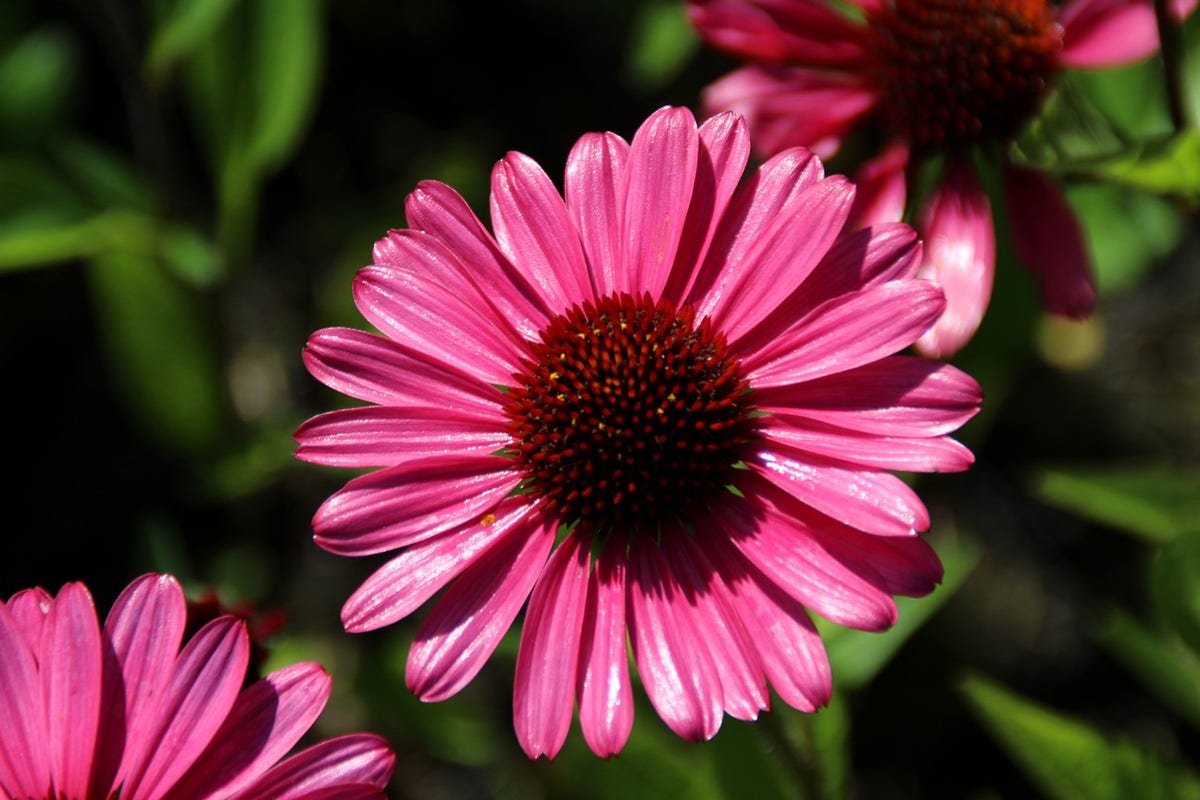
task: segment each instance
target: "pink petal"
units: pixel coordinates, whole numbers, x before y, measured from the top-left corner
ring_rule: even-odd
[[[978,328],[990,299],[995,268],[995,241],[990,205],[987,195],[968,165],[958,162],[952,165],[940,185],[935,188],[922,214],[921,230],[925,238],[924,260],[919,275],[941,285],[946,297],[946,312],[916,343],[917,350],[927,356],[937,358],[949,357],[963,347]]]
[[[930,438],[902,438],[868,435],[829,426],[817,421],[775,412],[768,417],[762,435],[768,441],[782,446],[803,461],[810,455],[817,456],[820,461],[831,460],[876,469],[915,472],[955,472],[967,469],[974,461],[971,451],[955,440],[942,436]]]
[[[925,281],[912,280],[890,282],[834,298],[795,323],[790,329],[779,331],[773,345],[746,356],[744,362],[751,384],[757,388],[780,387],[846,371],[883,358],[909,345],[938,318],[945,306],[941,289]]]
[[[726,533],[705,520],[695,539],[720,574],[745,629],[758,654],[759,661],[772,687],[787,704],[802,711],[811,712],[828,703],[833,692],[830,666],[819,634],[802,605],[786,594],[760,572],[730,542]]]
[[[742,493],[754,503],[725,503],[714,507],[714,521],[725,529],[732,542],[755,567],[797,601],[833,622],[858,629],[880,631],[891,627],[898,618],[895,603],[889,595],[878,588],[879,576],[860,574],[844,565],[822,545],[798,514],[809,514],[798,503],[763,479],[755,479],[751,474]]]
[[[562,747],[570,727],[579,665],[580,645],[588,585],[591,537],[575,531],[565,539],[548,560],[531,594],[522,631],[515,672],[513,702],[514,726],[522,748],[532,760],[543,754],[552,759]]]
[[[1197,0],[1168,0],[1168,9],[1172,17],[1176,23],[1182,23],[1194,12],[1199,4]]]
[[[655,300],[661,296],[677,254],[696,180],[699,138],[696,122],[690,111],[680,107],[659,109],[643,123],[633,138],[622,185],[621,271],[617,276],[618,288],[631,293],[649,292]]]
[[[733,606],[733,598],[713,565],[696,545],[691,534],[677,528],[662,532],[662,547],[667,559],[672,565],[682,593],[688,602],[678,605],[678,610],[691,618],[692,625],[706,644],[720,679],[724,711],[739,720],[755,720],[760,711],[771,707],[766,676],[756,650]]]
[[[834,176],[817,182],[799,195],[756,239],[740,260],[727,263],[720,282],[710,290],[710,301],[699,308],[698,313],[711,316],[714,324],[733,343],[779,306],[808,276],[826,254],[847,219],[854,195],[853,185],[840,176]]]
[[[802,502],[830,517],[857,529],[885,536],[906,536],[929,528],[928,513],[918,496],[902,481],[890,473],[843,467],[816,457],[804,461],[783,450],[774,452],[760,451],[750,466],[777,486]]]
[[[317,664],[309,662],[289,665],[272,673],[241,692],[210,746],[172,790],[174,796],[210,800],[232,797],[253,782],[285,756],[315,722],[328,700],[332,682],[329,675]]]
[[[856,65],[864,56],[864,32],[848,18],[820,3],[803,0],[691,0],[688,4],[688,13],[692,23],[709,45],[749,60],[772,62],[795,62],[832,67]]]
[[[593,297],[595,293],[578,233],[572,224],[562,197],[538,164],[520,153],[510,153],[494,167],[492,176],[491,211],[497,241],[508,259],[534,281],[553,313],[561,313],[573,305]]]
[[[824,159],[836,153],[844,136],[874,110],[878,100],[877,92],[856,75],[827,70],[786,67],[748,66],[730,73],[707,87],[702,94],[702,105],[708,112],[731,111],[746,117],[755,151],[761,154],[774,154],[792,146],[808,147]]]
[[[858,190],[851,218],[853,227],[865,227],[873,224],[899,221],[903,218],[907,200],[907,171],[910,156],[907,144],[899,140],[888,146],[878,155],[861,164],[855,178]]]
[[[1096,301],[1096,288],[1084,239],[1075,215],[1056,185],[1042,172],[1008,165],[1004,172],[1004,182],[1011,232],[1018,257],[1037,276],[1045,308],[1052,313],[1075,318],[1086,318],[1094,309]]]
[[[899,537],[877,536],[844,526],[830,524],[814,515],[809,526],[811,533],[840,562],[872,582],[881,590],[891,595],[924,596],[931,592],[943,578],[943,566],[931,546],[919,536]]]
[[[224,721],[241,689],[249,659],[249,639],[243,622],[231,616],[225,616],[208,623],[187,644],[177,660],[169,683],[163,692],[152,723],[142,730],[131,730],[131,742],[137,739],[142,758],[130,764],[121,791],[122,800],[158,800],[169,795],[175,783],[205,750]]]
[[[346,328],[328,328],[316,332],[309,340],[303,353],[306,367],[315,378],[338,392],[369,403],[400,406],[427,405],[433,398],[440,407],[469,414],[488,414],[499,409],[500,394],[493,386],[430,360],[427,356],[415,353],[379,335]]]
[[[45,619],[53,602],[53,597],[41,587],[17,591],[7,603],[13,622],[25,637],[28,645],[33,652],[38,652]]]
[[[492,302],[500,314],[527,340],[533,340],[559,309],[548,307],[547,300],[501,252],[498,245],[463,199],[453,188],[435,181],[422,181],[406,199],[405,208],[410,227],[430,233],[452,251],[475,277],[480,286],[486,287]]]
[[[1151,2],[1147,0],[1068,0],[1063,6],[1059,16],[1063,31],[1063,46],[1058,57],[1064,66],[1072,68],[1089,68],[1115,66],[1139,60],[1155,53],[1159,45],[1157,25]]]
[[[938,436],[955,430],[979,411],[983,393],[975,380],[953,366],[906,356],[892,356],[851,370],[804,383],[762,390],[755,395],[756,405],[762,410],[788,415],[798,415],[861,433],[903,437],[925,437]]]
[[[374,630],[398,621],[412,613],[517,525],[523,525],[532,507],[524,496],[503,499],[491,513],[449,532],[413,545],[379,569],[360,586],[343,606],[341,617],[347,631],[358,632]]]
[[[3,733],[0,737],[0,794],[6,792],[17,797],[40,798],[47,796],[51,789],[51,769],[49,761],[45,711],[39,686],[38,664],[25,636],[5,605],[0,603],[0,718],[3,722]]]
[[[371,793],[360,793],[362,786],[369,786],[381,791],[385,788],[392,774],[395,758],[386,741],[379,737],[367,734],[352,734],[327,740],[308,748],[277,765],[240,793],[234,800],[312,800],[318,797],[344,797],[340,794],[324,795],[320,790],[341,788],[351,790],[345,797],[373,797]]]
[[[46,711],[48,753],[57,792],[67,797],[87,797],[101,707],[101,642],[99,625],[91,595],[81,583],[71,583],[63,587],[46,616],[39,657],[42,690]]]
[[[808,150],[792,149],[779,154],[759,167],[736,192],[720,220],[707,256],[684,296],[686,303],[699,308],[710,302],[713,287],[723,276],[728,265],[742,263],[761,236],[786,208],[808,189],[823,178],[823,167],[819,159]]]
[[[634,710],[627,651],[626,616],[626,545],[623,537],[610,535],[591,574],[583,627],[584,639],[580,662],[578,697],[580,723],[585,741],[596,755],[606,758],[617,754],[624,746],[632,730]]]
[[[114,748],[102,736],[102,759],[109,775],[112,771],[111,762],[120,759],[122,777],[137,762],[145,761],[147,750],[158,746],[151,729],[158,720],[167,686],[172,677],[186,622],[186,606],[182,589],[174,578],[168,575],[147,574],[138,578],[123,591],[110,610],[104,628],[105,637],[111,643],[115,660],[120,666],[120,673],[106,672],[105,697],[124,695],[124,707],[114,705],[107,707],[102,729],[111,737],[118,731],[128,734],[123,748]]]
[[[600,296],[609,295],[617,290],[617,277],[621,255],[620,220],[623,212],[620,188],[628,159],[629,145],[614,133],[590,133],[580,138],[568,156],[564,184],[564,195],[569,215],[582,243],[593,280]]]
[[[696,630],[684,608],[688,601],[683,595],[671,565],[663,555],[658,544],[649,537],[637,536],[630,541],[628,587],[629,625],[634,655],[643,684],[651,703],[668,727],[681,737],[694,741],[709,739],[716,734],[722,721],[723,696],[719,673],[700,631]]]
[[[429,458],[378,471],[352,480],[325,501],[316,512],[313,521],[316,542],[326,550],[343,555],[366,555],[402,547],[434,536],[479,518],[518,484],[522,476],[512,469],[512,461],[501,457],[464,455]]]
[[[359,271],[354,283],[354,296],[357,307],[366,319],[397,342],[478,380],[496,385],[505,385],[518,370],[520,354],[492,323],[463,297],[416,273],[377,267],[366,267]]]
[[[504,423],[499,414],[475,414],[458,412],[442,407],[364,407],[328,412],[309,419],[293,434],[300,445],[295,452],[297,458],[312,463],[348,468],[387,467],[427,457],[493,453],[511,443],[511,437],[503,429]]]
[[[734,193],[741,181],[750,153],[750,142],[745,120],[731,112],[710,117],[699,127],[699,147],[694,191],[671,276],[664,294],[673,301],[688,296],[698,275],[698,269],[704,262]]]
[[[407,686],[423,701],[436,702],[455,694],[478,673],[512,623],[542,570],[554,541],[558,521],[543,515],[514,528],[505,538],[476,559],[446,591],[421,626],[409,654],[406,672]]]

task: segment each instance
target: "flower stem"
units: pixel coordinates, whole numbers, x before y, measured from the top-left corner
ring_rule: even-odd
[[[790,774],[802,800],[824,800],[822,773],[816,754],[812,733],[808,726],[790,726],[790,730],[785,728],[779,712],[766,712],[760,716],[758,727]]]
[[[1172,20],[1168,7],[1168,0],[1154,0],[1154,7],[1164,67],[1166,88],[1170,115],[1174,130],[1178,133],[1188,127],[1188,116],[1183,88],[1184,49],[1181,28]]]

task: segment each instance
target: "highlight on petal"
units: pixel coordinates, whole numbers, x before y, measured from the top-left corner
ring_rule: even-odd
[[[1157,25],[1152,5],[1148,0],[1069,0],[1063,4],[1059,17],[1063,30],[1063,45],[1059,57],[1064,66],[1075,68],[1090,68],[1122,65],[1145,58],[1157,51],[1159,43]]]
[[[621,137],[611,133],[586,135],[577,142],[568,157],[564,185],[564,196],[569,215],[582,243],[590,272],[598,293],[606,294],[617,290],[622,252],[620,235],[623,210],[621,187],[628,159],[629,145]]]
[[[238,800],[301,800],[318,797],[341,798],[381,798],[392,772],[395,756],[382,738],[368,734],[352,734],[321,742],[280,763],[264,774],[238,796]]]
[[[1034,273],[1038,280],[1044,306],[1051,313],[1078,319],[1086,317],[1095,309],[1096,289],[1090,261],[1079,222],[1057,186],[1043,173],[1034,170],[1008,165],[1004,172],[1004,184],[1013,243],[1020,261]]]
[[[46,713],[42,702],[36,657],[7,608],[0,602],[0,719],[4,720],[6,735],[0,735],[0,786],[8,787],[19,796],[42,797],[50,786],[51,767],[46,738]]]
[[[627,652],[626,545],[620,537],[610,535],[591,573],[582,630],[583,638],[579,672],[578,700],[580,723],[584,738],[591,750],[600,757],[615,756],[623,748],[632,730],[634,711]]]
[[[946,311],[937,322],[916,344],[916,349],[924,355],[937,358],[949,357],[965,346],[980,325],[991,296],[995,264],[995,244],[990,201],[969,165],[955,162],[934,191],[923,210],[920,228],[925,238],[924,259],[919,275],[938,284],[946,295]]]

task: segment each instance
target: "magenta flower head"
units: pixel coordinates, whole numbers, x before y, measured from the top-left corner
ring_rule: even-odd
[[[529,756],[554,755],[564,743],[576,704],[585,741],[599,755],[617,754],[629,736],[633,715],[628,646],[652,704],[671,730],[693,741],[713,737],[725,713],[750,720],[769,705],[768,685],[790,706],[811,711],[830,699],[830,668],[808,610],[851,627],[880,631],[897,619],[893,595],[928,593],[942,576],[939,560],[918,534],[930,521],[916,494],[887,470],[955,471],[972,462],[971,453],[946,435],[978,411],[978,384],[953,367],[893,354],[914,342],[944,310],[941,289],[915,277],[921,251],[913,229],[895,222],[844,233],[856,190],[844,177],[825,177],[820,160],[804,149],[785,150],[742,182],[750,141],[742,118],[724,113],[698,126],[688,109],[664,108],[651,115],[629,143],[613,133],[583,135],[567,158],[564,196],[531,158],[511,152],[492,171],[491,234],[450,186],[425,181],[407,198],[408,229],[389,232],[353,285],[358,308],[383,334],[324,329],[310,338],[304,361],[320,381],[370,405],[315,416],[297,431],[298,457],[319,464],[380,470],[353,479],[319,508],[313,522],[318,544],[335,553],[360,556],[399,550],[344,604],[343,622],[351,632],[375,629],[402,619],[442,590],[408,654],[407,684],[424,701],[446,699],[474,677],[528,600],[515,669],[514,712],[517,736]]]
[[[301,663],[286,667],[243,689],[250,646],[243,622],[229,615],[208,623],[180,649],[186,621],[184,594],[172,576],[150,574],[137,579],[120,595],[101,628],[90,593],[81,583],[66,584],[55,598],[40,588],[19,592],[0,606],[0,797],[9,800],[251,800],[350,800],[383,798],[395,758],[384,741],[372,735],[351,735],[324,741],[280,762],[315,721],[330,694],[330,678],[317,664]]]
[[[846,0],[862,12],[854,20],[828,0],[688,0],[691,19],[707,43],[751,62],[706,88],[703,101],[708,111],[734,110],[747,116],[756,148],[765,156],[799,144],[830,156],[853,128],[872,127],[878,132],[881,151],[860,168],[855,219],[859,224],[902,218],[912,169],[933,155],[945,155],[942,175],[915,216],[926,243],[920,275],[939,281],[947,297],[947,313],[917,342],[917,350],[936,357],[951,356],[969,341],[980,324],[991,295],[995,258],[991,203],[972,167],[971,153],[996,154],[1040,108],[1057,75],[1062,69],[1112,66],[1145,58],[1159,48],[1155,14],[1150,0],[1067,0],[1059,6],[1042,0]],[[1092,269],[1078,222],[1056,184],[1042,172],[1005,162],[1003,183],[1015,253],[1037,277],[1045,309],[1057,315],[1080,318],[1090,315],[1097,299]],[[1171,11],[1179,19],[1192,11],[1197,0],[1171,0]]]

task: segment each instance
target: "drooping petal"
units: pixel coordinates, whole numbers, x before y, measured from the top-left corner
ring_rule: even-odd
[[[1087,317],[1095,309],[1096,287],[1084,239],[1077,218],[1054,182],[1039,171],[1008,165],[1003,172],[1011,235],[1019,260],[1037,276],[1044,306],[1052,313],[1077,319]]]
[[[773,344],[746,356],[744,363],[752,385],[763,389],[794,384],[846,371],[884,358],[912,344],[939,317],[946,305],[941,289],[926,281],[891,281],[834,298],[779,334]]]
[[[951,356],[963,347],[979,327],[989,302],[993,284],[995,261],[995,243],[990,201],[969,165],[956,162],[934,190],[923,211],[920,229],[925,237],[924,260],[919,274],[941,286],[946,298],[945,314],[916,343],[917,350],[927,356],[938,358]]]
[[[755,507],[753,511],[744,504],[721,504],[713,508],[714,517],[724,528],[739,551],[762,573],[785,592],[806,607],[836,623],[863,630],[880,631],[892,626],[898,616],[893,598],[877,587],[883,581],[877,576],[866,576],[846,567],[816,539],[794,510],[794,501],[763,479],[747,475],[743,494],[755,498]]]
[[[365,318],[395,341],[478,380],[495,385],[504,385],[518,369],[520,355],[510,340],[497,334],[496,327],[465,298],[417,273],[379,267],[365,267],[358,273],[353,286],[356,305]]]
[[[629,571],[627,580],[629,625],[634,655],[643,684],[651,702],[662,719],[677,735],[692,741],[706,740],[715,735],[721,725],[723,699],[720,678],[703,638],[680,607],[688,602],[683,595],[671,564],[665,559],[657,543],[645,536],[633,537],[629,547]]]
[[[81,583],[71,583],[62,588],[46,616],[39,657],[42,693],[46,711],[47,747],[56,790],[66,797],[88,797],[101,708],[101,640],[99,624],[91,595]]]
[[[499,410],[499,394],[494,387],[400,346],[383,336],[346,328],[325,328],[310,337],[303,354],[306,367],[315,378],[331,388],[356,399],[380,405],[415,406],[427,405],[434,397],[440,407],[469,414],[487,414]]]
[[[903,217],[907,201],[907,170],[910,158],[909,147],[904,141],[897,141],[888,146],[876,156],[864,162],[859,168],[855,177],[858,191],[851,215],[851,226],[863,227],[879,223],[899,222]]]
[[[789,456],[787,452],[762,450],[749,465],[770,481],[797,499],[830,517],[857,529],[881,535],[904,536],[927,529],[929,524],[928,512],[916,494],[902,481],[890,473],[843,466],[814,457],[803,460]]]
[[[36,658],[21,630],[4,604],[0,604],[0,715],[4,733],[0,737],[0,792],[15,797],[41,798],[48,795],[51,787],[51,778],[44,706],[42,700]]]
[[[1066,0],[1058,17],[1063,29],[1063,45],[1058,58],[1064,66],[1071,68],[1090,68],[1122,65],[1145,58],[1157,51],[1159,43],[1157,26],[1152,4],[1149,0]]]
[[[720,680],[723,710],[738,720],[755,720],[760,711],[771,707],[765,672],[740,618],[734,609],[732,597],[720,574],[695,543],[691,534],[677,528],[664,531],[662,538],[663,553],[673,566],[685,602],[676,608],[691,619],[692,626],[699,634],[713,659]]]
[[[548,560],[532,592],[522,631],[514,679],[513,712],[517,738],[531,760],[543,755],[553,759],[564,743],[571,723],[580,657],[580,646],[589,575],[591,537],[576,530],[563,541]]]
[[[440,407],[364,407],[328,412],[309,419],[294,434],[299,446],[295,452],[296,458],[313,463],[349,468],[386,467],[424,458],[460,454],[484,455],[498,451],[511,442],[511,437],[503,429],[503,422],[499,415],[463,413]]]
[[[406,685],[423,701],[434,702],[454,695],[478,673],[512,623],[541,572],[553,542],[558,520],[542,516],[529,519],[509,532],[503,541],[480,555],[446,591],[421,626],[410,651],[406,671]]]
[[[793,62],[830,67],[844,67],[857,64],[865,55],[863,28],[823,3],[806,0],[691,0],[688,4],[689,18],[704,39],[714,47],[744,58],[771,63]]]
[[[347,631],[360,632],[378,629],[408,616],[475,561],[484,552],[516,526],[522,524],[532,509],[525,498],[519,496],[503,499],[497,507],[479,519],[474,519],[454,530],[407,547],[401,554],[388,562],[365,581],[344,604],[341,617]]]
[[[699,527],[695,541],[720,573],[749,637],[755,648],[766,676],[776,693],[789,705],[800,710],[810,712],[828,703],[832,693],[832,680],[830,667],[821,638],[803,606],[762,575],[730,542],[726,532],[706,519]]]
[[[371,473],[352,480],[325,501],[314,516],[313,525],[316,543],[331,552],[347,555],[366,555],[397,548],[423,540],[479,518],[520,482],[521,475],[513,470],[510,460],[498,457],[465,455],[428,458]]]
[[[317,719],[329,696],[332,682],[330,677],[317,663],[301,662],[275,671],[240,693],[221,727],[213,737],[211,745],[172,789],[176,797],[209,800],[231,797],[252,783],[290,751]]]
[[[249,640],[243,621],[231,616],[225,616],[210,622],[191,639],[180,654],[168,684],[162,692],[159,704],[145,729],[130,731],[130,743],[137,741],[140,758],[132,762],[125,773],[121,793],[122,800],[157,800],[168,796],[174,784],[200,756],[221,726],[241,689],[249,659]]]
[[[585,135],[578,140],[568,156],[564,182],[564,197],[569,215],[582,243],[593,282],[600,297],[617,290],[617,277],[622,248],[620,237],[623,199],[621,185],[628,160],[629,146],[620,136],[612,133],[594,133]]]
[[[486,288],[496,309],[526,340],[533,340],[555,312],[550,310],[549,301],[535,284],[531,284],[524,273],[505,257],[496,242],[464,200],[453,188],[436,181],[422,181],[406,199],[405,208],[408,221],[413,228],[431,234],[458,256],[460,261],[476,278],[480,286]]]
[[[578,698],[580,723],[585,741],[596,755],[607,758],[620,752],[630,735],[634,717],[634,710],[627,651],[626,614],[626,555],[624,538],[610,535],[591,573],[586,609],[582,629],[584,638],[581,656]]]
[[[352,734],[327,740],[302,751],[272,768],[230,800],[311,800],[321,796],[320,791],[344,789],[350,792],[349,797],[372,797],[376,795],[360,791],[363,786],[373,787],[378,794],[385,788],[393,769],[395,758],[386,741],[377,736],[366,734]]]
[[[497,241],[506,256],[534,281],[552,309],[560,313],[571,306],[594,296],[595,288],[592,283],[579,236],[572,224],[563,200],[549,178],[537,163],[523,154],[510,153],[494,167],[492,176],[491,211]]]
[[[838,149],[844,136],[875,108],[878,102],[877,91],[850,73],[790,67],[748,66],[732,72],[706,87],[702,94],[702,105],[709,112],[732,111],[746,117],[756,153],[762,154],[776,153],[789,147],[802,146],[810,149],[823,158],[833,155]]]
[[[695,184],[699,146],[699,136],[694,117],[688,109],[667,107],[654,112],[633,136],[621,190],[623,199],[621,238],[622,252],[617,279],[618,289],[635,294],[647,292],[655,299],[660,297],[666,285],[678,251]]]
[[[803,461],[809,454],[820,458],[868,468],[920,472],[955,472],[964,470],[975,461],[969,449],[949,437],[911,438],[888,437],[838,428],[812,419],[775,412],[768,416],[761,434],[766,440],[784,448]]]
[[[853,369],[807,382],[761,390],[756,396],[756,405],[761,409],[781,414],[796,415],[867,434],[907,437],[927,437],[943,435],[958,428],[979,411],[983,393],[975,380],[951,365],[905,356],[892,356]]]

